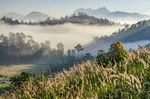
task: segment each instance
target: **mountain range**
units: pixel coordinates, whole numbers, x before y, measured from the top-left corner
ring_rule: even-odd
[[[137,13],[133,13],[120,11],[115,11],[113,12],[109,10],[105,7],[100,8],[102,7],[99,8],[97,9],[86,8],[88,9],[80,8],[74,11],[74,12],[76,15],[81,12],[81,13],[85,13],[91,16],[93,16],[99,18],[106,18],[112,21],[126,23],[134,23],[132,22],[136,23],[138,21],[148,19],[150,18],[150,16]],[[30,20],[34,21],[45,20],[48,18],[52,18],[52,17],[45,14],[37,11],[34,11],[24,16],[20,14],[13,12],[8,13],[1,16],[1,17],[5,16],[10,18],[22,20]]]
[[[90,8],[86,9],[82,8],[78,9],[74,12],[75,14],[82,13],[86,13],[86,14],[100,18],[100,17],[110,19],[108,20],[115,21],[119,21],[117,22],[123,21],[121,22],[127,21],[125,22],[137,21],[145,19],[149,19],[150,17],[150,16],[146,15],[144,15],[137,13],[133,13],[120,11],[116,11],[112,12],[107,9],[106,7],[101,7],[103,8],[93,9]]]
[[[7,13],[1,16],[1,17],[5,17],[3,16],[10,18],[21,20],[29,20],[33,21],[46,20],[48,18],[52,18],[52,17],[40,12],[34,11],[32,12],[31,12],[28,14],[24,16],[20,14],[13,12]]]

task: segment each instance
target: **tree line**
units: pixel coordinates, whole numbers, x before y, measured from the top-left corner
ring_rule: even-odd
[[[84,50],[83,46],[81,44],[77,44],[74,48],[75,49],[68,49],[68,50],[66,53],[64,50],[64,44],[62,43],[61,42],[56,45],[56,48],[51,48],[51,42],[49,41],[48,40],[41,43],[34,41],[33,37],[29,35],[25,35],[24,33],[9,33],[8,36],[6,36],[2,34],[0,36],[0,62],[1,64],[5,64],[22,63],[20,64],[26,63],[30,63],[34,61],[37,62],[42,61],[48,63],[53,71],[60,70],[64,68],[68,68],[69,70],[69,66],[72,66],[77,63],[88,60],[93,58],[91,54],[89,53],[87,53],[84,55],[79,54]]]
[[[93,16],[90,16],[84,13],[78,13],[78,15],[72,14],[74,15],[62,17],[60,19],[52,18],[54,19],[47,18],[45,21],[33,22],[30,20],[29,22],[25,22],[22,20],[20,21],[16,19],[14,21],[12,18],[8,18],[4,16],[5,17],[1,18],[1,20],[9,24],[13,24],[11,25],[17,24],[21,24],[36,25],[53,25],[62,24],[69,23],[78,24],[82,24],[97,25],[114,25],[115,23],[111,21],[109,21],[109,20],[105,18],[106,19],[101,18],[97,18]]]
[[[113,33],[111,34],[113,35],[107,36],[106,35],[101,37],[97,37],[96,36],[95,41],[100,41],[102,40],[106,42],[110,42],[119,41],[123,42],[132,41],[131,39],[133,39],[133,36],[136,36],[134,39],[135,41],[139,39],[140,38],[137,38],[138,35],[143,34],[145,32],[147,33],[149,30],[150,24],[150,20],[142,20],[144,21],[140,21],[135,24],[131,25],[131,26],[127,24],[126,23],[125,28],[121,29],[117,29],[119,30]],[[145,35],[142,36],[144,40],[147,39],[147,35],[143,36]]]

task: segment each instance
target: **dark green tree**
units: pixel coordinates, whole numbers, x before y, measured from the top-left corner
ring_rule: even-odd
[[[79,57],[79,52],[83,51],[84,49],[81,44],[77,44],[75,47],[75,49],[78,53],[78,59]]]

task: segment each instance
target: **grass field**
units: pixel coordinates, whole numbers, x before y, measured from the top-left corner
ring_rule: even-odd
[[[13,76],[18,75],[22,72],[28,72],[37,74],[42,72],[43,71],[48,70],[49,69],[49,65],[47,64],[20,64],[18,65],[12,65],[4,66],[0,66],[0,88],[4,88],[9,86],[9,78]]]
[[[54,74],[56,75],[42,76],[42,75],[37,78],[30,79],[29,82],[25,82],[22,86],[24,88],[16,88],[13,93],[9,93],[3,96],[7,99],[9,98],[14,99],[68,99],[150,99],[150,48],[141,48],[143,49],[134,50],[128,53],[129,57],[125,60],[125,63],[115,63],[113,66],[111,63],[106,66],[108,67],[103,67],[103,65],[98,64],[94,61],[89,61],[70,68],[70,70],[65,70],[62,72]]]

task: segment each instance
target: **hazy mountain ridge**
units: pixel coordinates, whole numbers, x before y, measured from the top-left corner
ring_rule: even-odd
[[[77,13],[83,12],[89,15],[91,15],[97,17],[104,17],[110,13],[111,13],[109,10],[104,7],[103,8],[93,9],[90,8],[86,9],[80,8],[75,11],[75,14],[79,14]]]
[[[35,11],[33,12],[32,12],[22,18],[25,19],[38,20],[46,20],[48,18],[53,18],[51,17],[50,17],[47,15],[40,12]]]
[[[11,13],[7,13],[1,16],[2,18],[3,16],[15,19],[22,19],[23,17],[23,15],[13,12],[9,12]]]
[[[114,20],[117,21],[132,21],[130,20],[135,21],[137,21],[150,18],[150,16],[146,15],[144,15],[137,13],[132,13],[128,12],[118,11],[112,12],[107,9],[108,8],[103,7],[103,8],[94,9],[88,8],[90,9],[85,9],[81,8],[76,10],[74,13],[76,14],[80,12],[87,13],[85,14],[91,15],[96,17],[100,17],[107,18],[114,21]]]
[[[125,24],[125,22],[130,23],[130,22],[132,23],[136,21],[136,22],[141,20],[148,19],[150,18],[150,16],[141,14],[139,13],[124,12],[122,11],[111,11],[106,8],[107,7],[101,7],[103,8],[94,9],[90,8],[84,9],[85,8],[80,8],[74,11],[75,15],[79,15],[77,14],[81,12],[88,14],[88,15],[100,18],[106,18],[112,21],[120,22],[124,22]],[[1,16],[2,17],[4,16],[15,19],[28,20],[46,20],[47,18],[51,18],[52,20],[52,17],[47,15],[47,14],[42,13],[37,11],[34,11],[24,16],[20,14],[13,12],[8,13]]]
[[[8,13],[1,16],[2,18],[4,16],[9,18],[21,20],[29,20],[33,21],[46,20],[48,18],[53,18],[51,16],[47,16],[49,15],[36,11],[32,11],[34,12],[31,12],[28,14],[24,16],[20,14],[13,12]]]

